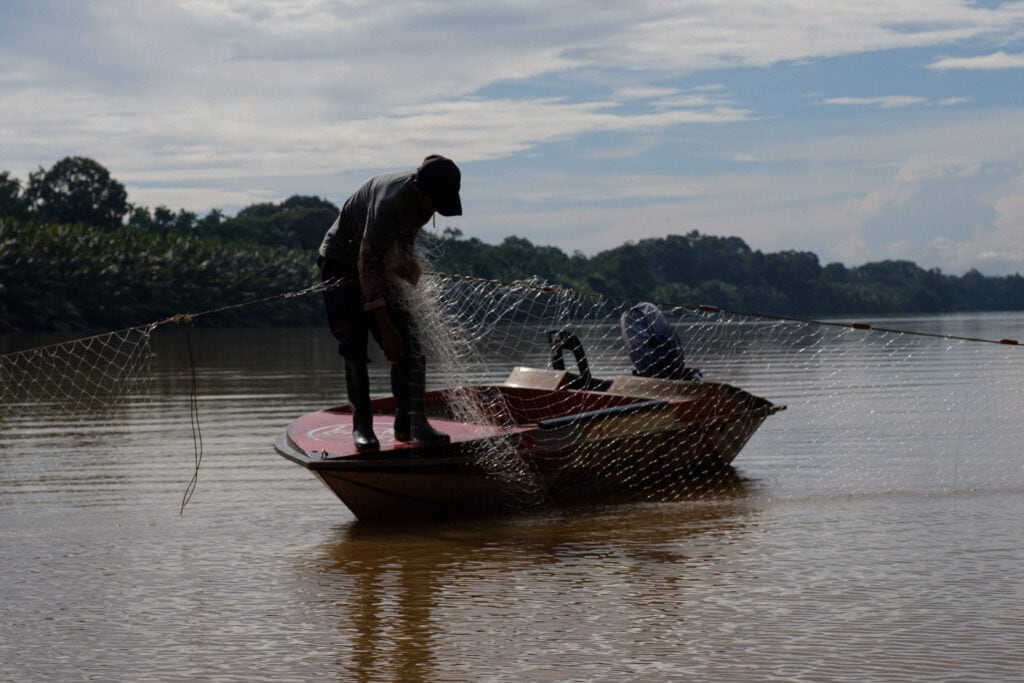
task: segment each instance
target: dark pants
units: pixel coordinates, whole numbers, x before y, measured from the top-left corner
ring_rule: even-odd
[[[324,281],[335,278],[343,280],[340,285],[324,292],[325,309],[330,330],[339,343],[338,351],[346,360],[363,363],[368,362],[368,338],[371,333],[377,342],[381,345],[381,335],[375,314],[364,310],[361,290],[356,269],[333,259],[320,259],[321,277]],[[401,336],[404,355],[410,359],[422,359],[422,350],[413,331],[411,316],[405,311],[388,303],[387,315]]]
[[[320,259],[322,280],[341,278],[340,285],[324,292],[325,306],[330,329],[339,343],[339,352],[345,359],[347,388],[353,416],[353,433],[356,449],[360,451],[377,451],[379,443],[374,434],[367,368],[368,335],[372,333],[377,343],[381,344],[381,336],[375,313],[364,310],[356,268],[336,261]],[[427,420],[425,405],[425,359],[416,336],[412,318],[407,312],[389,303],[386,313],[400,335],[404,354],[390,369],[391,386],[397,407],[394,422],[394,436],[397,441],[413,441],[435,444],[449,443],[449,436],[434,430]]]

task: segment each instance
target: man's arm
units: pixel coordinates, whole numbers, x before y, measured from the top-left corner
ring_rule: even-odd
[[[376,318],[381,335],[381,345],[388,362],[395,363],[403,355],[402,338],[387,314],[386,299],[386,286],[385,255],[380,253],[364,239],[360,247],[358,265],[360,284],[362,290],[364,310],[373,313]]]

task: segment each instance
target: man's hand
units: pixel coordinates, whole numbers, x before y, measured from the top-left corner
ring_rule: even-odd
[[[401,336],[387,314],[385,306],[375,309],[375,313],[378,325],[381,335],[381,342],[382,348],[387,359],[391,364],[395,364],[404,355]]]

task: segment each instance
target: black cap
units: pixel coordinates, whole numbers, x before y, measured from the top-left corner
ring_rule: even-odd
[[[440,155],[430,155],[424,159],[417,171],[417,179],[419,187],[430,199],[436,211],[443,216],[461,216],[463,211],[459,194],[461,179],[461,174],[454,162]]]

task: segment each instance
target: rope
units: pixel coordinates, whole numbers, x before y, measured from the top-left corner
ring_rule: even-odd
[[[198,410],[198,382],[189,326],[185,326],[186,342],[191,376],[189,406],[190,420],[192,430],[194,451],[194,469],[193,474],[184,494],[178,515],[183,515],[185,508],[190,501],[198,483],[199,472],[203,456],[203,443]]]
[[[230,305],[195,313],[181,313],[170,316],[153,325],[190,323],[197,318],[238,310],[249,306],[268,303],[275,301],[299,297],[314,293],[318,293],[334,289],[347,280],[344,278],[332,278],[300,290],[281,293],[263,298]]]
[[[876,326],[861,322],[841,322],[732,310],[706,304],[695,305],[655,301],[650,302],[662,308],[679,308],[696,313],[719,313],[773,321],[816,325],[910,335],[960,341],[1018,346],[1020,342],[1015,339],[1006,338],[998,339],[980,338]],[[624,305],[634,303],[631,298],[600,294],[591,291],[546,284],[528,285],[521,281],[508,281],[482,278],[474,276],[457,275],[427,271],[428,273],[441,278],[469,282],[497,284],[509,287],[518,287],[553,294],[574,292],[582,296],[607,300]]]
[[[876,326],[861,322],[841,322],[725,309],[706,304],[697,305],[655,301],[650,302],[662,308],[680,308],[697,313],[719,313],[766,320],[883,332],[979,343],[1019,346],[1019,340],[1007,338],[996,339],[972,337]],[[128,328],[122,331],[146,329],[150,332],[162,325],[181,324],[189,325],[198,318],[238,310],[249,306],[305,296],[334,289],[349,280],[345,278],[332,278],[301,289],[194,313],[177,313],[157,322]],[[633,300],[626,297],[599,294],[591,291],[546,284],[531,285],[523,281],[511,281],[473,276],[425,271],[430,275],[447,280],[522,288],[548,294],[573,293],[588,297],[602,299],[624,305],[632,304]],[[4,356],[39,351],[50,346],[11,352]],[[70,341],[80,342],[105,336],[109,333]],[[51,345],[60,346],[64,342]]]

